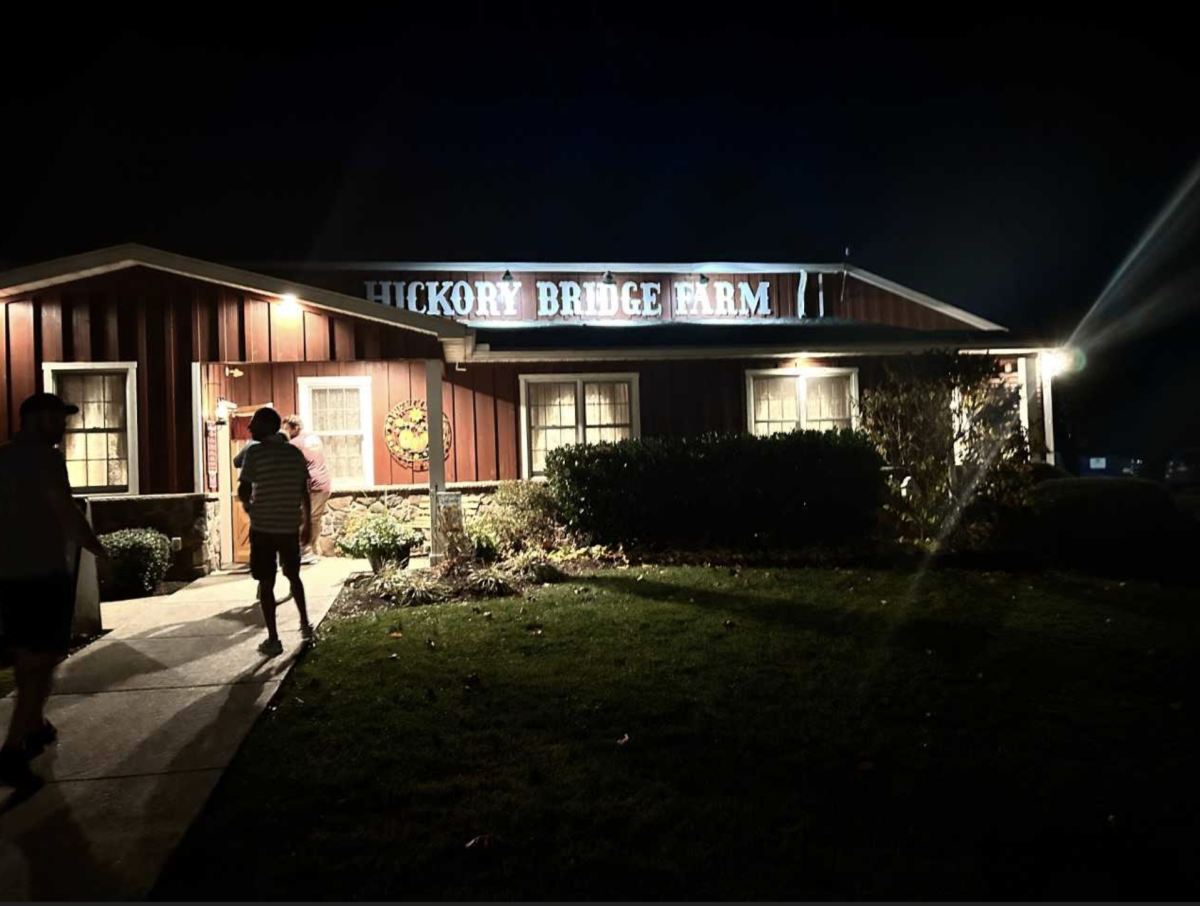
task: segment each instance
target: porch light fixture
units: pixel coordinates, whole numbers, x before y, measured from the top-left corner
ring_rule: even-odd
[[[280,300],[280,314],[289,317],[295,317],[301,315],[301,309],[297,297],[293,294],[284,294]]]
[[[1043,351],[1040,356],[1041,366],[1046,377],[1051,379],[1060,375],[1080,371],[1084,364],[1084,356],[1080,350],[1067,347]]]
[[[701,273],[699,277],[699,281],[700,285],[706,285],[709,283],[709,279],[705,273]]]
[[[502,282],[509,283],[513,282],[513,277],[510,270],[506,269],[502,277]]]
[[[614,276],[610,270],[606,270],[602,278],[603,284],[608,285],[612,285],[616,283]]]

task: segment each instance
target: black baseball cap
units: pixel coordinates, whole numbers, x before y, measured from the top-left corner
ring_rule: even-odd
[[[24,418],[28,415],[39,412],[58,412],[68,416],[80,412],[79,407],[67,403],[54,393],[37,393],[25,399],[20,405],[19,414],[20,418]]]

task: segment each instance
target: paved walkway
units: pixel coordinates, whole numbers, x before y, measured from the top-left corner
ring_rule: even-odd
[[[247,574],[218,574],[203,579],[168,597],[104,604],[103,621],[108,633],[61,666],[48,714],[60,730],[60,741],[33,764],[48,783],[35,796],[17,805],[0,804],[0,900],[58,900],[139,899],[149,891],[166,859],[200,811],[224,769],[290,669],[301,646],[298,616],[291,601],[280,606],[279,627],[285,654],[268,660],[255,650],[265,636],[253,582]],[[333,558],[303,569],[311,620],[319,623],[351,573],[367,568],[365,562]],[[0,720],[6,726],[12,707],[12,697],[0,701]],[[287,588],[281,577],[276,593]]]

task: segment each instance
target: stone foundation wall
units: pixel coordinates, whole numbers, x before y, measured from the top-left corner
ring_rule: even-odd
[[[323,524],[320,542],[320,553],[329,556],[338,555],[336,540],[350,517],[356,513],[371,512],[378,513],[389,512],[401,521],[420,529],[428,539],[430,532],[430,499],[427,486],[392,486],[388,487],[341,490],[332,493]],[[469,520],[489,505],[498,482],[470,482],[450,485],[447,490],[462,493],[463,520]]]
[[[154,528],[170,538],[181,538],[181,550],[173,553],[173,562],[167,574],[167,579],[190,580],[207,574],[220,565],[220,527],[218,498],[212,495],[200,494],[174,494],[170,495],[144,495],[128,497],[90,498],[93,528],[98,535],[128,528]]]

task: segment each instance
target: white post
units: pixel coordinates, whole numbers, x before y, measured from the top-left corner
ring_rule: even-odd
[[[1042,396],[1044,420],[1045,440],[1047,449],[1046,460],[1050,465],[1056,465],[1056,456],[1054,432],[1052,388],[1052,377],[1045,366],[1044,356],[1040,356],[1038,362],[1039,377],[1042,384]]]
[[[430,564],[439,562],[445,554],[444,539],[439,536],[437,524],[437,493],[445,488],[442,390],[443,363],[440,359],[425,359],[429,468],[428,472],[430,515]]]
[[[97,572],[95,558],[90,552],[72,546],[76,568],[75,606],[72,629],[73,633],[93,635],[102,631],[101,613]],[[84,499],[82,506],[87,521],[91,525],[91,511],[90,500]]]

